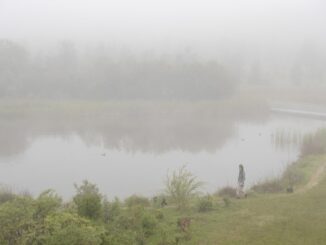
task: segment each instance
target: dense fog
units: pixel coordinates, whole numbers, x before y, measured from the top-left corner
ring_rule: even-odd
[[[0,4],[0,97],[12,97],[130,99],[214,99],[231,95],[239,86],[281,86],[312,87],[325,85],[326,79],[325,5],[323,1],[242,1],[205,1],[200,3],[195,1],[117,1],[34,1],[2,0]]]

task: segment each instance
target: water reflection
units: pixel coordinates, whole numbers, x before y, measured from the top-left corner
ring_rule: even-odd
[[[297,148],[301,146],[304,138],[303,132],[296,129],[277,128],[271,135],[271,143],[274,148],[278,150],[289,150],[295,148]]]
[[[140,152],[162,153],[174,150],[188,151],[193,153],[203,151],[213,152],[223,145],[227,139],[234,135],[235,129],[235,118],[220,117],[213,114],[195,115],[188,113],[176,116],[174,113],[154,114],[138,114],[134,115],[108,115],[72,116],[58,117],[51,115],[44,116],[22,115],[9,119],[0,116],[0,156],[5,157],[16,155],[24,152],[35,139],[44,136],[53,136],[68,137],[72,135],[77,135],[89,145],[102,145],[108,149],[122,149],[132,152],[142,151]]]
[[[0,182],[21,189],[29,189],[34,195],[47,188],[53,188],[67,199],[74,193],[73,183],[87,179],[98,184],[101,190],[111,198],[115,196],[124,197],[136,193],[146,195],[153,195],[161,190],[168,169],[175,169],[187,163],[188,169],[206,183],[205,190],[211,192],[222,186],[236,184],[238,164],[241,163],[245,165],[247,176],[247,186],[264,179],[279,175],[288,164],[296,160],[302,138],[306,133],[310,133],[325,125],[325,121],[304,118],[300,119],[286,116],[256,117],[256,119],[240,118],[233,114],[217,113],[213,110],[203,110],[189,109],[172,111],[157,110],[149,112],[139,111],[124,113],[109,110],[93,113],[86,110],[81,113],[30,113],[0,118]]]

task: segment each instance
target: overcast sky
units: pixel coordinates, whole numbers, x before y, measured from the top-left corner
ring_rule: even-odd
[[[50,0],[0,0],[0,38],[6,38],[23,41],[32,44],[38,44],[56,42],[63,39],[77,42],[104,43],[119,43],[132,46],[179,45],[209,46],[219,42],[241,43],[251,45],[279,45],[283,46],[301,43],[307,40],[320,42],[324,39],[326,31],[326,1],[320,0],[201,0],[194,1],[190,0]]]

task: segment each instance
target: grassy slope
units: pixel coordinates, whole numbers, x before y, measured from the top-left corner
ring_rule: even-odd
[[[308,190],[300,191],[303,186],[297,188],[297,192],[293,194],[287,194],[283,193],[275,194],[265,194],[251,197],[241,200],[233,200],[230,207],[220,207],[215,210],[203,214],[191,211],[183,216],[188,215],[192,217],[192,239],[187,244],[276,244],[306,244],[326,244],[326,178],[323,176],[316,186]],[[309,181],[309,177],[326,162],[326,156],[316,156],[303,159],[295,166],[298,171],[302,171],[306,175],[305,184]],[[167,209],[165,212],[167,217],[171,219],[171,224],[173,223],[172,218],[176,219],[176,213]]]

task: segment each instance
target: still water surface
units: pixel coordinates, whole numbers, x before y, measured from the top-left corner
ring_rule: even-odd
[[[0,155],[0,183],[7,185],[18,191],[27,190],[35,195],[48,188],[53,188],[66,199],[71,197],[74,192],[73,184],[86,179],[97,184],[102,192],[110,199],[116,196],[123,198],[132,194],[151,196],[162,191],[168,171],[172,171],[185,164],[201,180],[205,182],[204,192],[213,192],[225,185],[236,185],[238,166],[241,162],[245,167],[247,187],[259,181],[280,175],[287,166],[298,158],[300,143],[304,134],[313,132],[322,127],[326,127],[326,122],[321,120],[295,117],[274,114],[270,116],[268,120],[257,122],[234,122],[224,135],[225,129],[221,129],[222,133],[209,135],[208,132],[195,134],[185,131],[178,147],[178,139],[182,137],[168,130],[156,135],[151,135],[152,141],[145,141],[142,146],[139,139],[146,139],[146,130],[135,131],[138,141],[127,133],[117,135],[111,132],[106,135],[89,131],[86,135],[77,130],[45,130],[28,137],[22,125],[13,129],[26,136],[21,138],[10,133],[11,126],[5,130],[6,122],[1,122],[3,126]],[[157,149],[160,143],[164,144],[162,149]],[[109,140],[114,138],[115,145]],[[214,137],[222,137],[214,141]],[[173,148],[165,147],[173,144]],[[11,119],[10,125],[15,125]],[[132,147],[136,143],[139,147]],[[166,141],[166,136],[171,141]],[[203,142],[202,146],[197,144]]]

